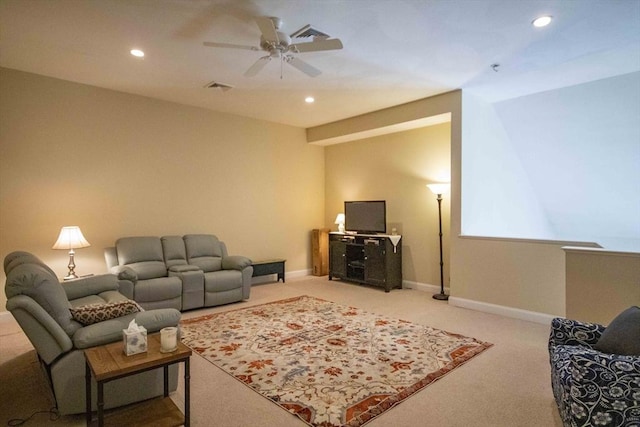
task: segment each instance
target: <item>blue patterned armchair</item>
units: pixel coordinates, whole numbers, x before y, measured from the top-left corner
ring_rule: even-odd
[[[606,329],[603,325],[582,322],[561,318],[556,318],[552,321],[549,342],[549,349],[553,392],[563,423],[565,427],[591,426],[630,427],[640,427],[640,356],[612,354],[601,352],[594,348]]]

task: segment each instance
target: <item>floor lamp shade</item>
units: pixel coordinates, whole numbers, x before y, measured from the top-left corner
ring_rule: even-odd
[[[450,187],[450,184],[446,183],[437,183],[435,184],[427,184],[427,186],[435,195],[447,193]]]
[[[68,250],[70,258],[68,266],[69,270],[68,275],[63,279],[67,280],[79,277],[74,272],[75,266],[74,259],[75,249],[89,247],[90,243],[86,240],[78,226],[64,226],[61,230],[57,240],[52,247],[53,249]]]

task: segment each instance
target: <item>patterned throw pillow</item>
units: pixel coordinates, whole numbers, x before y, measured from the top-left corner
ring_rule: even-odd
[[[130,300],[111,303],[101,304],[91,304],[70,309],[73,318],[77,321],[85,326],[111,319],[142,311],[141,307],[134,301]]]

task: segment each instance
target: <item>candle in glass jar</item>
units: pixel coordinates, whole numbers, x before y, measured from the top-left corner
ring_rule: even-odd
[[[161,352],[169,352],[174,350],[177,346],[177,327],[167,327],[160,330],[161,335]]]

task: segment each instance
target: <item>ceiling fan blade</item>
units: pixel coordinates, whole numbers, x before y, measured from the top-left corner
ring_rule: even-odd
[[[290,46],[290,50],[300,53],[318,51],[335,50],[344,48],[340,39],[317,39],[312,42],[293,44]]]
[[[265,56],[258,59],[244,74],[245,77],[253,77],[259,73],[266,65],[271,59],[271,57],[269,56]]]
[[[306,74],[311,77],[315,77],[321,74],[321,71],[307,63],[295,57],[287,57],[286,61],[295,68]]]
[[[240,45],[227,43],[207,42],[203,42],[203,46],[222,48],[229,48],[240,49],[256,51],[261,50],[257,47],[244,45]]]
[[[256,22],[262,34],[262,36],[266,41],[271,43],[278,44],[279,42],[279,38],[272,18],[268,17],[256,17]]]

